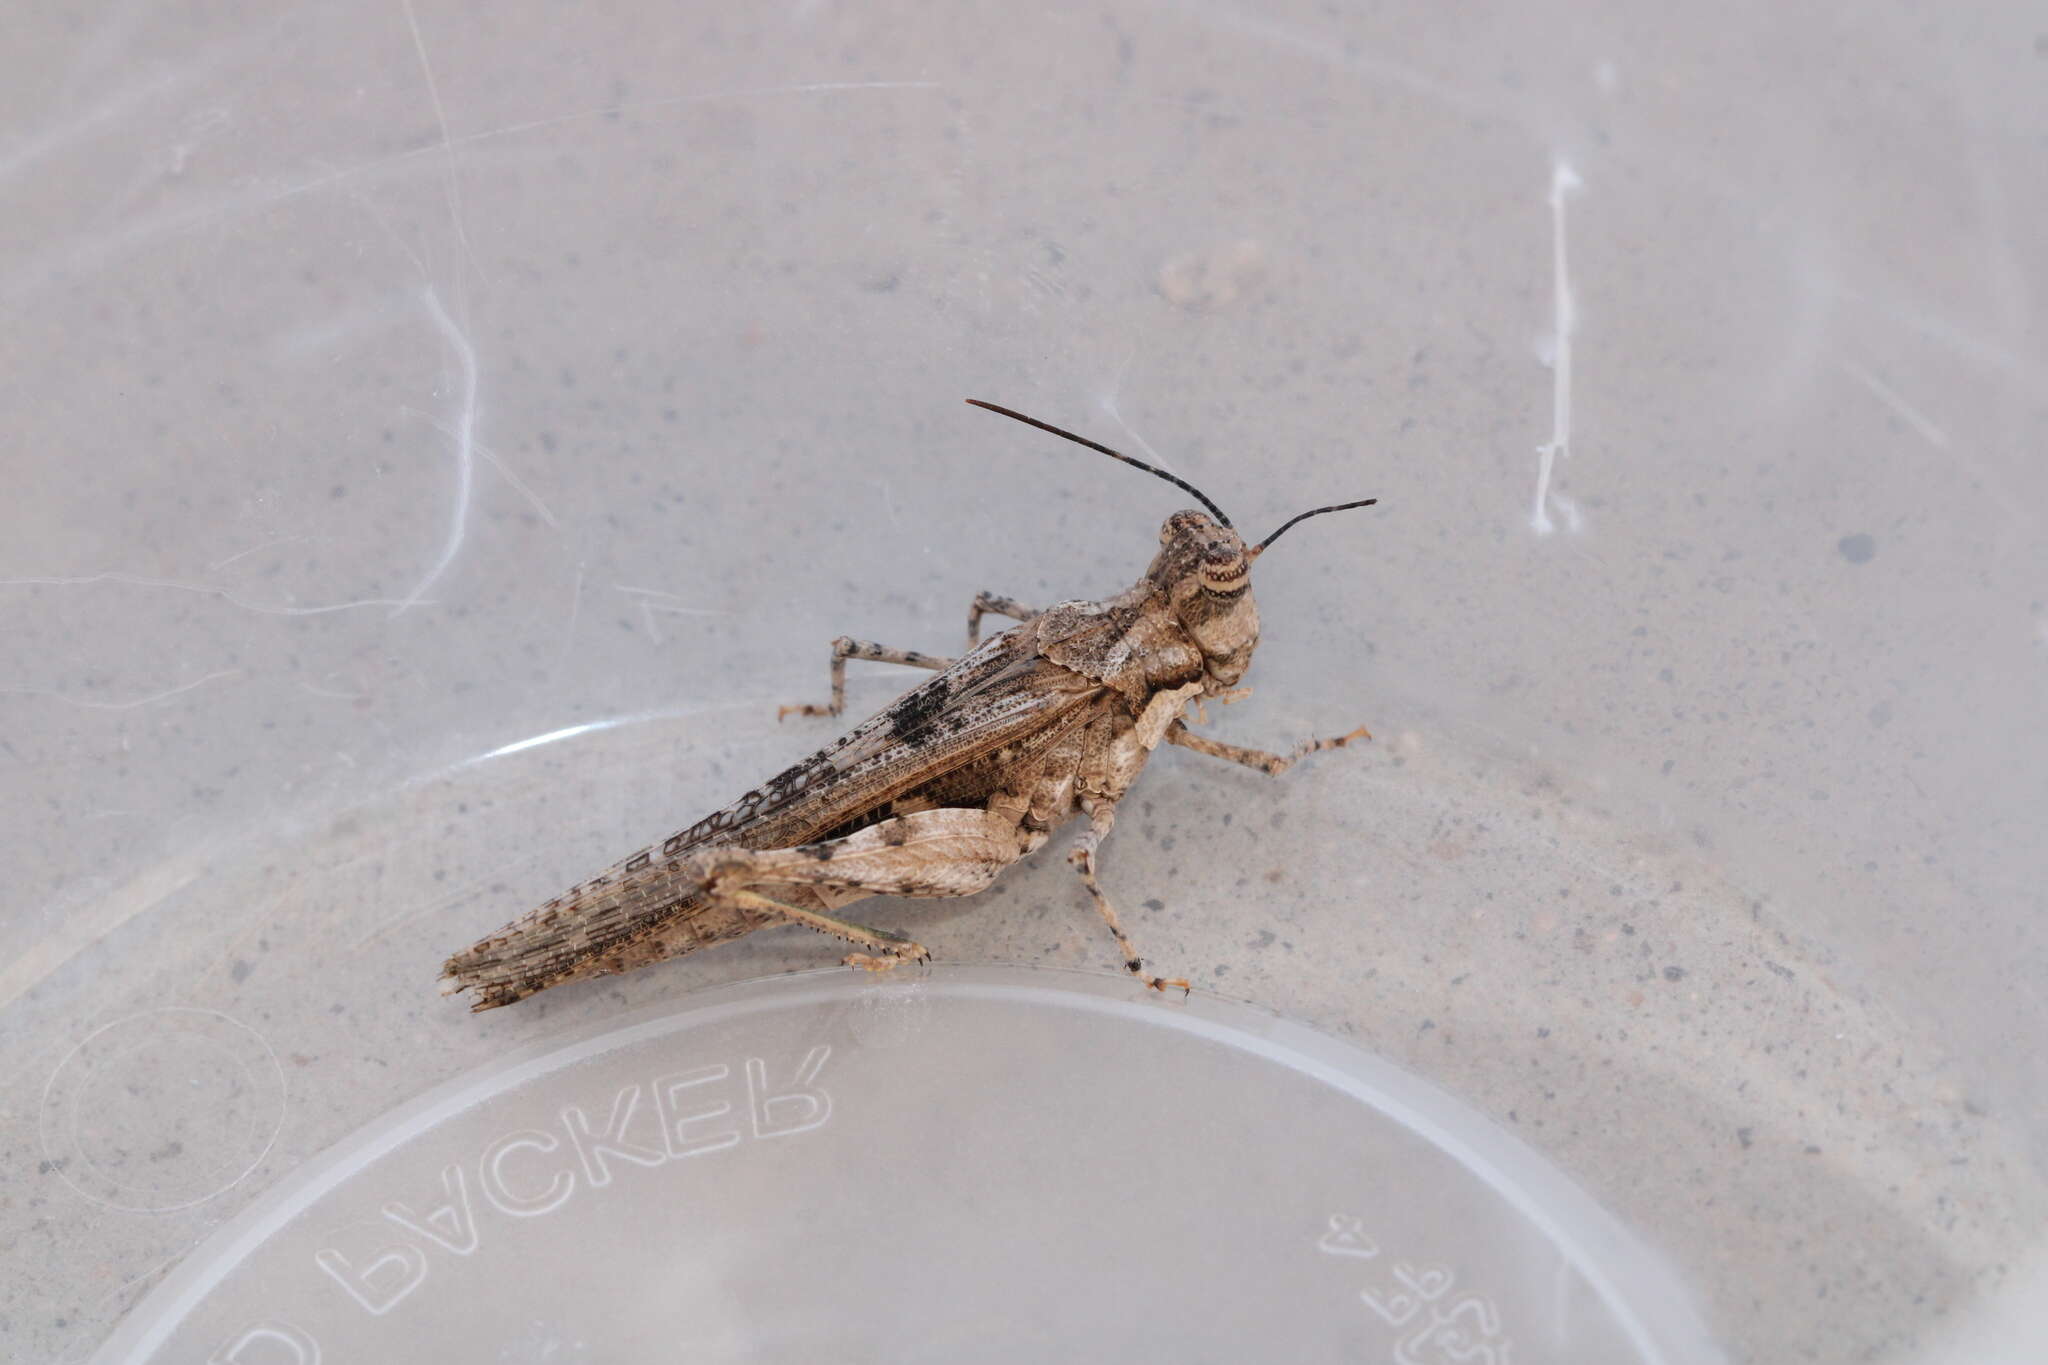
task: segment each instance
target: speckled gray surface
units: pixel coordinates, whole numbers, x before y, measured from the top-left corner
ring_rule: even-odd
[[[801,756],[830,733],[773,711],[820,692],[833,634],[947,649],[977,588],[1044,600],[1113,591],[1142,567],[1170,493],[959,402],[985,396],[1165,459],[1254,527],[1331,497],[1379,494],[1377,511],[1304,526],[1259,567],[1257,696],[1215,717],[1222,737],[1270,746],[1366,721],[1380,740],[1271,781],[1174,752],[1157,758],[1105,854],[1105,880],[1153,961],[1396,1059],[1507,1124],[1674,1258],[1738,1359],[1915,1359],[2027,1255],[2045,1216],[2040,825],[2048,754],[2042,279],[2048,36],[2027,9],[1539,7],[1077,6],[1022,12],[803,3],[763,10],[415,5],[22,11],[0,50],[0,250],[9,514],[0,556],[0,1077],[0,1354],[76,1359],[194,1242],[295,1166],[405,1098],[566,1024],[831,957],[813,935],[787,931],[476,1019],[432,993],[442,953]],[[945,959],[1113,967],[1108,944],[1064,865],[1044,856],[977,901],[877,907]],[[1538,505],[1539,447],[1563,435],[1548,501]],[[861,674],[854,704],[880,705],[892,680]]]

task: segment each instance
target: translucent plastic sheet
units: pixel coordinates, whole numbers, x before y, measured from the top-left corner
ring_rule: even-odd
[[[1045,1360],[1155,1354],[1190,1359],[1705,1361],[1715,1358],[1675,1276],[1523,1147],[1430,1087],[1307,1031],[1232,1005],[1138,999],[1104,978],[981,969],[871,985],[839,973],[706,993],[679,1010],[559,1042],[434,1092],[280,1186],[139,1306],[104,1352],[107,1360],[401,1358],[624,1360],[671,1354],[782,1360]]]
[[[1270,779],[1177,750],[1156,757],[1103,851],[1103,881],[1147,960],[1196,984],[1194,1011],[1246,999],[1451,1093],[1593,1201],[1673,1276],[1732,1359],[1925,1359],[1991,1299],[2016,1303],[2044,1221],[2043,777],[2048,771],[2041,296],[2048,49],[2032,11],[1697,6],[857,6],[168,4],[17,7],[0,42],[0,257],[7,508],[0,553],[0,866],[0,1356],[84,1361],[152,1295],[224,1255],[212,1236],[306,1185],[322,1154],[522,1052],[689,1010],[708,990],[833,963],[837,945],[791,929],[476,1017],[433,992],[443,954],[800,759],[836,732],[775,707],[823,698],[832,636],[953,652],[978,589],[1040,604],[1124,587],[1183,498],[1145,476],[962,404],[1002,402],[1171,467],[1260,531],[1313,504],[1378,495],[1378,508],[1306,523],[1257,563],[1256,696],[1210,714],[1209,733],[1269,749],[1367,723],[1377,739]],[[1056,845],[977,900],[868,906],[952,967],[1116,969],[1111,946]],[[1318,1220],[1356,1215],[1384,1253],[1318,1303],[1351,1331],[1396,1264],[1480,1271],[1319,1188],[1315,1207],[1264,1209],[1319,1276]],[[835,1185],[835,1216],[940,1214],[910,1170],[887,1169],[888,1206]],[[436,1276],[407,1303],[459,1315],[463,1258],[415,1235]],[[949,1098],[908,1062],[872,1084],[919,1117]],[[441,1208],[434,1162],[363,1198]],[[851,710],[878,708],[906,681],[856,664]],[[690,1291],[752,1262],[695,1246]],[[1511,1274],[1483,1292],[1502,1314],[1537,1294]],[[864,1331],[926,1307],[872,1301]]]

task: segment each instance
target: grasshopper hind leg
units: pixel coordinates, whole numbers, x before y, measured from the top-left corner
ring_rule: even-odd
[[[919,944],[902,935],[796,907],[750,890],[742,889],[729,893],[728,899],[736,906],[777,915],[862,947],[873,949],[875,953],[857,952],[845,956],[842,964],[877,972],[889,970],[904,962],[929,962],[931,954]]]
[[[1023,853],[1025,842],[1017,815],[984,809],[950,807],[920,811],[887,819],[845,836],[790,848],[759,850],[725,849],[703,868],[709,897],[737,909],[776,916],[838,937],[866,950],[846,956],[846,965],[882,972],[906,961],[929,960],[929,952],[904,936],[791,904],[778,896],[778,888],[804,888],[829,908],[868,896],[955,897],[979,893]]]

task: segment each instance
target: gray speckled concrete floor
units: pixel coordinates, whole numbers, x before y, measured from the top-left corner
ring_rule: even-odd
[[[1158,757],[1105,853],[1105,879],[1149,958],[1397,1060],[1506,1123],[1674,1258],[1739,1359],[1915,1359],[2028,1253],[2043,1223],[2042,902],[2044,558],[2038,144],[2048,122],[2040,25],[2018,6],[1954,16],[1615,5],[1336,14],[1305,6],[1057,7],[1031,14],[801,4],[774,11],[469,9],[415,6],[26,14],[3,55],[8,518],[0,559],[0,854],[9,870],[0,959],[0,1341],[10,1358],[77,1358],[193,1243],[290,1169],[408,1096],[568,1023],[831,957],[819,939],[788,931],[475,1019],[432,994],[441,954],[806,753],[829,733],[772,714],[819,691],[833,634],[948,649],[977,588],[1043,600],[1113,591],[1142,566],[1170,497],[1148,481],[959,405],[986,396],[1166,460],[1256,528],[1329,498],[1379,494],[1379,510],[1304,526],[1259,567],[1258,696],[1215,717],[1221,737],[1270,746],[1368,721],[1380,740],[1271,781],[1174,752]],[[1044,856],[978,901],[876,907],[946,959],[1111,967],[1109,946],[1064,865]],[[69,1094],[72,1059],[125,1036],[160,1046],[119,1098]],[[214,1104],[154,1090],[183,1040],[243,1066]],[[114,1130],[147,1144],[133,1170],[109,1165]],[[1545,502],[1538,446],[1563,435]],[[855,708],[891,694],[860,675]]]

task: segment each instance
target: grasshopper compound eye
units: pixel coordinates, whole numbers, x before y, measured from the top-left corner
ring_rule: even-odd
[[[1193,508],[1172,514],[1161,526],[1159,538],[1162,545],[1196,538],[1218,525],[1209,516]]]

